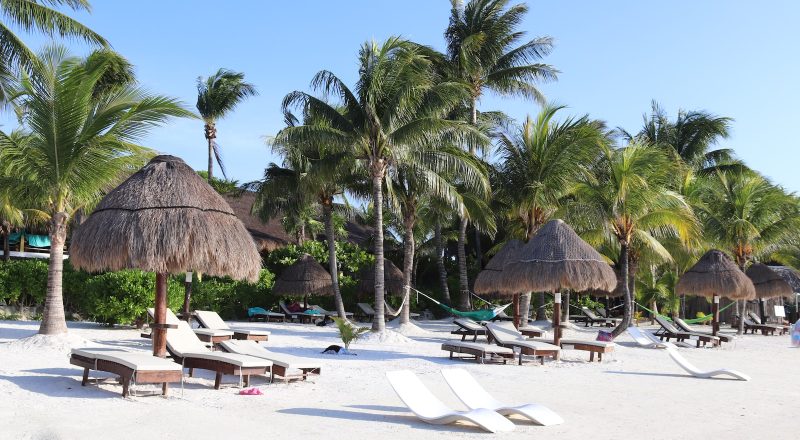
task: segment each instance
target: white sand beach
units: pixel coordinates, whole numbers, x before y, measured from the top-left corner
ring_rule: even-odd
[[[602,363],[589,363],[587,352],[566,351],[559,362],[531,363],[524,365],[480,365],[470,362],[449,360],[439,345],[453,327],[448,320],[419,322],[423,330],[405,338],[392,338],[394,345],[358,342],[351,347],[358,356],[320,355],[325,346],[339,342],[335,328],[295,324],[231,323],[232,327],[269,329],[272,333],[268,346],[274,351],[312,358],[323,364],[322,375],[309,382],[268,384],[263,377],[254,378],[252,384],[263,390],[263,396],[239,396],[236,377],[228,376],[221,390],[213,390],[213,375],[206,371],[186,380],[183,393],[179,387],[172,388],[169,398],[154,396],[120,397],[121,386],[110,383],[80,387],[81,369],[68,363],[68,348],[89,343],[135,350],[148,350],[150,342],[133,329],[111,329],[90,323],[70,323],[70,336],[57,343],[42,344],[40,340],[18,341],[37,333],[38,322],[0,321],[0,439],[79,439],[104,437],[117,439],[252,438],[382,438],[487,438],[492,436],[469,424],[434,426],[418,421],[402,404],[383,375],[393,369],[413,369],[439,398],[454,408],[464,409],[439,374],[441,368],[458,367],[467,369],[497,398],[512,403],[536,402],[548,407],[564,417],[564,425],[543,427],[517,419],[515,432],[495,434],[497,438],[573,439],[645,438],[650,439],[701,438],[750,439],[765,433],[767,438],[791,438],[797,424],[790,415],[795,401],[795,369],[800,350],[791,348],[788,336],[747,335],[722,348],[681,348],[682,354],[701,369],[732,368],[752,376],[751,382],[720,379],[706,380],[689,377],[661,350],[635,348],[627,335],[620,336],[615,353]],[[597,329],[568,329],[567,338],[593,338]],[[157,392],[158,386],[138,385],[136,393]],[[109,377],[96,371],[92,377]]]

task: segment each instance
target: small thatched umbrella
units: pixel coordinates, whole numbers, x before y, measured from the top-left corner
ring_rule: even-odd
[[[487,264],[485,268],[478,274],[473,287],[475,293],[482,294],[497,293],[503,295],[513,295],[513,306],[514,324],[519,327],[520,319],[519,296],[521,292],[517,292],[510,290],[504,272],[505,265],[509,262],[516,261],[518,253],[523,246],[523,242],[516,239],[512,239],[505,244],[492,258]]]
[[[567,289],[579,292],[594,290],[611,291],[617,286],[617,279],[613,270],[598,252],[578,236],[570,226],[561,220],[551,220],[543,226],[529,242],[521,248],[517,256],[517,261],[507,263],[503,273],[509,288],[518,291],[553,292],[555,297],[553,324],[554,330],[554,344],[559,345],[561,334],[560,328],[561,314],[561,290]]]
[[[181,159],[171,156],[158,156],[105,196],[86,221],[74,231],[71,246],[70,259],[74,267],[92,272],[107,270],[139,269],[156,273],[155,323],[153,327],[153,349],[156,356],[166,356],[166,309],[167,275],[194,270],[214,276],[228,276],[235,279],[257,281],[261,267],[261,258],[250,235],[222,197],[187,165]]]
[[[768,266],[761,263],[755,263],[748,268],[745,273],[751,280],[755,288],[756,295],[759,300],[759,310],[761,317],[762,323],[766,323],[766,316],[764,302],[766,298],[791,296],[792,292],[792,288],[782,277]]]
[[[403,273],[391,260],[384,258],[384,265],[385,292],[396,295],[403,295]],[[366,293],[374,294],[374,265],[369,265],[360,272],[360,290]]]
[[[748,300],[756,298],[755,289],[752,282],[724,252],[717,250],[710,250],[700,258],[698,262],[685,273],[681,277],[676,285],[676,293],[680,295],[699,295],[713,297],[712,310],[713,319],[712,324],[712,334],[716,335],[719,329],[719,302],[720,296],[725,296],[733,300]]]
[[[275,282],[272,290],[277,294],[303,296],[305,305],[307,308],[307,295],[333,295],[333,288],[331,275],[315,260],[309,254],[304,254],[301,258],[291,265],[285,268]]]

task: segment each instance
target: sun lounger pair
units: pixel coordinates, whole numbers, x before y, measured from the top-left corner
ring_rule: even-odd
[[[192,330],[202,342],[210,343],[212,347],[222,341],[230,339],[234,336],[234,332],[229,329],[197,328]],[[172,325],[177,325],[182,322],[187,323],[181,320],[169,309],[166,310],[166,323]],[[148,313],[154,320],[155,313],[153,308],[148,308]]]
[[[470,411],[455,411],[439,400],[419,379],[413,372],[405,370],[386,372],[387,377],[392,387],[404,404],[421,420],[431,424],[450,424],[460,420],[470,422],[490,432],[505,432],[514,430],[514,424],[504,416],[513,414],[525,417],[543,426],[555,425],[563,423],[563,419],[548,408],[537,404],[510,406],[496,400],[465,370],[457,369],[446,369],[440,371],[448,385]]]
[[[321,375],[321,365],[313,361],[289,355],[276,353],[269,350],[252,340],[230,340],[220,344],[223,349],[228,352],[263,359],[271,363],[271,379],[273,380],[278,377],[286,381],[299,380],[306,380],[309,375]]]
[[[787,334],[791,327],[787,325],[771,324],[764,322],[762,322],[759,316],[753,312],[748,312],[749,317],[755,325],[760,325],[765,327],[775,329],[772,333],[777,332],[781,335]]]
[[[743,373],[734,370],[726,369],[721,369],[709,371],[704,371],[700,370],[692,364],[684,357],[679,352],[677,346],[669,342],[660,341],[657,337],[636,327],[630,327],[626,330],[636,342],[641,346],[649,348],[658,348],[665,349],[672,360],[680,366],[685,371],[694,377],[710,379],[719,376],[727,376],[736,380],[749,381],[750,377]]]
[[[271,333],[269,331],[259,330],[232,329],[216,312],[210,311],[195,311],[195,316],[197,319],[199,324],[206,329],[228,332],[232,332],[232,339],[262,341],[267,341]],[[214,341],[218,342],[222,341]]]
[[[698,330],[691,326],[682,319],[680,318],[675,318],[674,322],[677,327],[684,331],[689,333],[700,334],[704,334],[712,337],[711,333]],[[718,333],[716,336],[720,341],[720,343],[724,342],[727,343],[735,341],[735,336]]]
[[[585,324],[585,326],[592,326],[596,323],[605,326],[611,327],[615,326],[619,323],[619,319],[614,318],[610,318],[600,317],[586,307],[581,307],[581,311],[583,312],[585,319],[581,319]]]
[[[127,397],[130,393],[130,388],[136,384],[153,383],[162,384],[162,394],[166,396],[168,392],[169,383],[183,382],[182,367],[174,362],[154,356],[150,353],[125,351],[117,349],[89,348],[81,349],[72,349],[70,357],[70,364],[84,368],[81,385],[86,387],[90,370],[109,372],[118,376],[122,386],[122,396]]]
[[[662,340],[666,339],[667,343],[671,339],[675,339],[678,341],[683,341],[692,338],[696,338],[696,345],[698,348],[702,345],[710,343],[714,346],[718,346],[720,343],[720,338],[706,333],[699,333],[683,331],[675,327],[672,323],[668,321],[662,316],[656,314],[655,320],[661,327],[656,334]]]

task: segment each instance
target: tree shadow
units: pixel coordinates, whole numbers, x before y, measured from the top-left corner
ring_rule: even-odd
[[[279,413],[318,417],[322,417],[346,420],[354,420],[373,423],[376,422],[386,422],[400,424],[415,428],[426,428],[432,431],[465,433],[465,429],[460,429],[451,425],[436,425],[428,424],[411,415],[389,414],[380,414],[357,411],[348,411],[332,409],[310,408],[289,408],[276,411]],[[464,428],[474,427],[477,431],[481,429],[477,426],[464,424],[462,425],[460,421],[456,426],[460,426]]]

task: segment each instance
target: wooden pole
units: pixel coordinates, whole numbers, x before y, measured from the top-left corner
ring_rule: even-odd
[[[554,292],[554,308],[553,321],[554,343],[556,345],[560,345],[561,333],[561,292]]]
[[[155,310],[154,317],[155,321],[155,325],[152,332],[153,355],[162,358],[166,357],[166,327],[164,327],[166,323],[167,295],[167,274],[159,273],[156,276],[156,287]]]
[[[191,324],[190,304],[192,292],[192,272],[186,272],[185,283],[185,292],[184,301],[182,309],[182,319]]]
[[[714,294],[712,304],[712,335],[716,336],[719,329],[719,303],[720,297]]]
[[[513,322],[515,327],[518,328],[521,326],[520,321],[521,323],[520,316],[520,294],[513,294]]]

